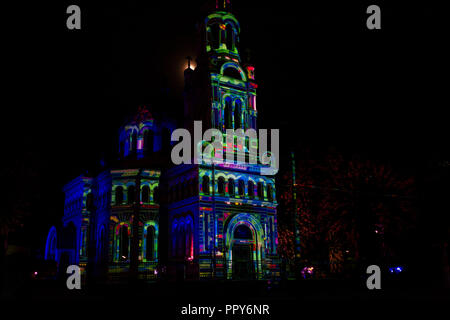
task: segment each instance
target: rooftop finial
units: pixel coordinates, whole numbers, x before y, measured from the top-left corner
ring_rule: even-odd
[[[192,57],[188,56],[186,58],[188,61],[188,67],[190,70],[190,68]]]

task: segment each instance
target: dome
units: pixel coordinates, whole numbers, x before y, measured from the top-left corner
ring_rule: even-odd
[[[133,122],[134,124],[138,124],[146,121],[153,120],[155,120],[154,119],[150,111],[149,111],[147,106],[140,106],[136,114],[133,118]]]
[[[176,126],[174,121],[161,117],[157,112],[155,118],[147,106],[142,106],[138,108],[137,113],[122,126],[119,131],[119,154],[120,158],[125,158],[130,156],[139,159],[150,155],[154,152],[161,151],[167,152],[170,148],[171,140],[171,134]]]

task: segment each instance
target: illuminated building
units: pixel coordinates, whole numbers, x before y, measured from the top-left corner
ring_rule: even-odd
[[[163,263],[169,276],[186,279],[265,279],[279,276],[279,271],[275,177],[261,174],[262,165],[248,151],[258,146],[258,138],[251,138],[240,141],[233,137],[233,143],[225,143],[223,150],[216,150],[217,154],[236,154],[237,150],[244,150],[246,162],[234,160],[214,165],[203,162],[196,164],[170,165],[170,135],[175,128],[174,121],[154,118],[146,108],[141,108],[134,119],[121,128],[119,138],[120,159],[116,164],[93,177],[78,177],[65,186],[65,207],[62,228],[50,230],[46,245],[46,259],[58,261],[63,271],[65,265],[77,264],[96,275],[108,275],[110,279],[134,272],[145,279],[154,279],[163,256],[169,258]],[[195,71],[188,67],[185,71],[184,110],[185,127],[191,130],[194,120],[202,120],[204,129],[215,127],[225,133],[226,129],[257,129],[256,86],[254,66],[242,63],[237,47],[241,27],[233,14],[225,11],[217,11],[207,16],[202,27],[201,45]]]
[[[239,142],[234,136],[231,143],[226,143],[226,129],[256,129],[257,121],[255,70],[253,66],[247,64],[243,65],[237,48],[239,38],[240,26],[234,15],[226,11],[217,11],[207,16],[201,29],[202,39],[195,71],[189,68],[185,69],[185,88],[184,92],[185,104],[185,125],[191,132],[194,120],[203,120],[203,127],[220,129],[224,136],[224,150],[215,150],[216,155],[231,153],[234,160],[213,165],[203,161],[198,164],[180,165],[169,170],[169,214],[170,238],[169,258],[175,263],[177,276],[189,278],[248,279],[262,279],[279,276],[279,260],[277,254],[277,229],[275,185],[275,177],[261,174],[262,166],[257,159],[253,159],[255,164],[249,164],[252,156],[249,152],[250,148],[258,146],[258,139],[248,139]],[[238,150],[244,151],[246,161],[238,161],[236,154]]]
[[[154,119],[147,108],[141,108],[136,116],[119,130],[119,150],[120,158],[111,168],[103,171],[95,177],[80,176],[70,182],[64,187],[65,199],[64,215],[59,233],[54,226],[48,234],[46,246],[46,259],[59,261],[60,271],[64,272],[66,265],[77,264],[85,271],[87,267],[96,276],[108,275],[110,279],[128,274],[134,258],[138,275],[147,279],[155,278],[159,258],[160,208],[160,180],[162,164],[168,162],[167,155],[170,150],[170,136],[175,127],[174,122],[169,120]],[[137,238],[133,243],[135,234]]]

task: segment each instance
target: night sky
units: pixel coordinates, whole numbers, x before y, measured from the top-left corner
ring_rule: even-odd
[[[240,52],[244,58],[247,47],[256,68],[256,78],[259,88],[257,101],[260,128],[279,128],[285,151],[291,146],[307,146],[325,150],[331,146],[350,152],[364,153],[369,157],[386,159],[416,172],[429,159],[448,159],[448,117],[443,110],[448,104],[448,74],[445,70],[448,59],[448,34],[444,30],[444,11],[430,2],[416,3],[408,1],[383,2],[377,1],[267,1],[232,1],[232,9],[241,24]],[[107,162],[116,156],[118,129],[126,117],[134,112],[142,104],[180,116],[182,112],[182,75],[187,55],[196,56],[196,23],[205,17],[205,1],[127,1],[113,2],[61,1],[50,4],[16,5],[4,14],[9,15],[6,54],[8,92],[13,98],[3,102],[4,158],[22,158],[39,169],[42,196],[50,200],[43,210],[46,217],[61,218],[63,211],[62,187],[69,180],[95,167],[103,157]],[[71,4],[79,4],[82,11],[82,31],[66,30],[66,7]],[[366,30],[366,6],[379,3],[382,13],[382,30]]]

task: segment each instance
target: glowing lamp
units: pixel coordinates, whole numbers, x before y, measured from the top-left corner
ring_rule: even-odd
[[[389,272],[392,273],[398,274],[402,272],[403,272],[403,267],[399,266],[395,266],[397,267],[393,267],[389,268]]]

